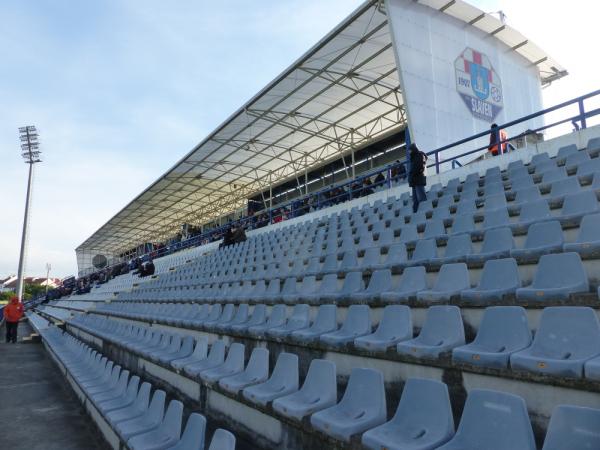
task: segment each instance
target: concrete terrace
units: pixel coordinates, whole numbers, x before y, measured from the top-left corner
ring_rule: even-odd
[[[30,335],[31,329],[25,321],[19,325],[19,342],[15,344],[4,344],[4,326],[0,329],[2,333],[0,347],[0,430],[0,448],[14,450],[104,450],[109,448],[93,424],[88,418],[74,394],[48,356],[41,343],[22,343],[22,337]]]

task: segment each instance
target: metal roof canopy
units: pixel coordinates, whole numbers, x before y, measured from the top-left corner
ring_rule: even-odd
[[[311,169],[405,128],[406,116],[392,41],[382,0],[368,0],[291,66],[238,110],[190,152],[77,248],[78,255],[82,252],[120,253],[145,242],[155,242],[174,235],[183,223],[198,224],[205,223],[245,205],[247,199],[272,185],[289,179],[306,168]],[[496,18],[460,0],[417,0],[422,4],[459,19],[495,37],[538,67],[543,85],[567,74],[558,64],[521,34]]]

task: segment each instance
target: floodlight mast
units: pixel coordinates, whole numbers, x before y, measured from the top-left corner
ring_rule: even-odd
[[[32,188],[33,166],[36,163],[41,162],[40,156],[41,152],[39,148],[38,134],[35,126],[27,126],[19,128],[20,139],[21,143],[21,154],[26,164],[29,164],[29,169],[27,190],[21,244],[18,270],[17,291],[17,296],[23,302],[24,272],[29,220],[29,212]]]

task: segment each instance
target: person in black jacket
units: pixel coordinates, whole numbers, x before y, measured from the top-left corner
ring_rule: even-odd
[[[419,150],[415,143],[410,145],[410,167],[408,180],[409,185],[412,189],[413,208],[413,212],[417,212],[419,203],[426,200],[426,195],[425,191],[426,181],[425,171],[427,156]]]

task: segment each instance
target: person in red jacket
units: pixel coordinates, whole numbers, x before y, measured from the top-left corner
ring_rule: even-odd
[[[6,323],[6,342],[9,343],[9,342],[16,343],[17,339],[17,333],[18,325],[19,321],[23,315],[24,309],[23,304],[19,302],[19,298],[15,296],[10,299],[10,303],[4,307],[4,316]]]

